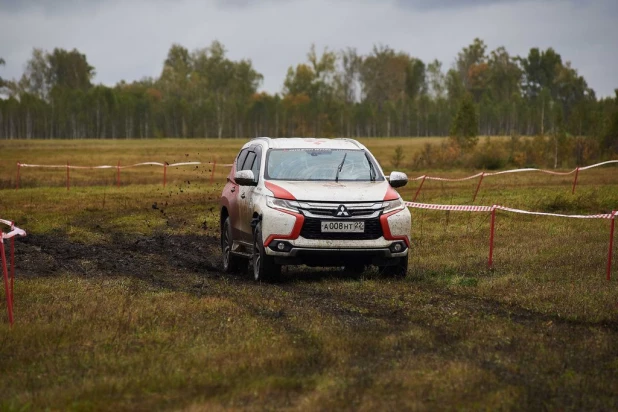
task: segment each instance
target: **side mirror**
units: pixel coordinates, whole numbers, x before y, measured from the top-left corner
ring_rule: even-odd
[[[242,171],[237,171],[234,176],[234,179],[237,184],[241,186],[257,186],[257,181],[256,183],[255,178],[252,170],[240,170]]]
[[[402,187],[406,185],[408,182],[408,178],[406,174],[401,172],[397,172],[395,171],[390,173],[389,181],[390,185],[394,188]]]

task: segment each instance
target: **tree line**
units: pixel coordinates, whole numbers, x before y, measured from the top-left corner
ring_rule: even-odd
[[[458,53],[451,67],[446,69],[440,61],[425,62],[406,53],[379,44],[365,56],[350,48],[340,51],[310,49],[306,61],[289,68],[280,93],[257,92],[263,79],[250,60],[233,61],[227,56],[225,47],[216,40],[208,47],[190,51],[178,44],[171,45],[159,76],[129,83],[122,81],[112,87],[92,84],[95,69],[78,50],[55,49],[51,52],[34,48],[20,79],[0,79],[0,138],[137,138],[160,137],[341,136],[347,137],[432,136],[451,136],[456,122],[474,121],[476,133],[487,135],[531,135],[562,134],[596,138],[603,148],[618,152],[618,138],[615,134],[618,97],[598,99],[583,77],[553,49],[531,48],[527,56],[511,56],[503,46],[489,52],[483,40],[476,39]]]

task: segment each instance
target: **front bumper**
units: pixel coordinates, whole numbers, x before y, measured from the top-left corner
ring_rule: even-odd
[[[392,264],[402,257],[407,257],[409,249],[406,249],[398,253],[394,252],[389,248],[363,248],[359,249],[347,248],[336,249],[292,247],[288,251],[284,252],[274,251],[268,247],[268,254],[273,256],[277,264],[287,265],[304,264],[310,266],[343,266],[353,264],[373,265],[382,266]]]
[[[303,264],[319,266],[343,265],[352,263],[363,264],[385,265],[407,256],[410,246],[410,237],[411,217],[408,208],[381,214],[371,219],[351,218],[344,220],[365,220],[367,230],[363,235],[353,234],[340,236],[329,234],[322,236],[319,232],[319,224],[315,227],[315,219],[307,218],[303,214],[273,209],[268,209],[267,214],[262,216],[263,239],[266,254],[274,257],[276,262],[280,264]],[[278,247],[280,242],[284,244],[282,249]]]

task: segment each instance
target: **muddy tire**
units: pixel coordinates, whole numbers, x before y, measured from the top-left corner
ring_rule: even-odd
[[[380,266],[379,269],[380,275],[385,277],[404,278],[406,277],[408,269],[408,256],[404,257],[398,258],[395,264],[386,266]]]
[[[281,272],[281,265],[275,264],[273,257],[266,254],[262,238],[261,227],[261,223],[258,223],[254,230],[253,251],[253,255],[252,262],[254,279],[255,281],[276,282],[280,280]]]
[[[240,272],[243,266],[246,266],[246,262],[242,257],[236,256],[231,253],[232,243],[232,233],[230,219],[228,216],[223,223],[221,230],[221,245],[223,261],[223,271],[226,273],[236,273]]]

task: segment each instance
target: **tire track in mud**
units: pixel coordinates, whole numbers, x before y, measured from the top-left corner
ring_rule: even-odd
[[[16,243],[16,269],[19,275],[28,276],[54,276],[66,271],[88,276],[109,276],[128,275],[147,280],[154,275],[164,275],[171,271],[201,273],[202,274],[218,272],[218,239],[211,236],[187,235],[172,235],[160,234],[152,236],[133,236],[113,235],[112,241],[101,244],[87,244],[68,240],[65,234],[44,235],[30,234]]]
[[[111,241],[103,244],[86,244],[69,240],[65,233],[40,235],[32,234],[16,241],[16,267],[18,276],[55,276],[65,271],[87,276],[115,276],[130,275],[148,281],[158,276],[168,275],[172,272],[201,274],[216,278],[226,277],[242,283],[254,284],[247,274],[229,276],[221,272],[219,238],[211,235],[179,235],[157,234],[150,236],[134,236],[114,234]],[[568,319],[555,315],[540,313],[511,304],[476,296],[459,294],[446,289],[427,284],[422,285],[417,282],[385,280],[394,286],[389,296],[378,296],[379,300],[354,297],[351,293],[335,293],[312,287],[315,282],[354,280],[354,276],[336,270],[316,271],[309,274],[305,271],[292,268],[281,283],[268,286],[293,293],[306,303],[336,317],[346,317],[362,323],[371,318],[383,320],[393,326],[411,321],[403,311],[378,303],[398,295],[401,300],[404,293],[420,289],[431,292],[433,305],[445,307],[455,305],[461,310],[492,315],[520,323],[531,325],[550,322],[557,325],[565,325],[573,327],[596,328],[618,333],[618,320],[598,322]],[[364,308],[370,310],[367,317],[350,307]]]

